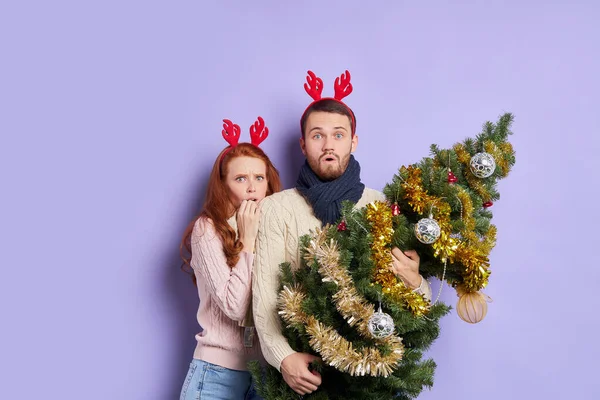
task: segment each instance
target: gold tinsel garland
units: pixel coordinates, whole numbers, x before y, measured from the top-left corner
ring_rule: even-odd
[[[391,209],[387,203],[378,201],[366,205],[366,218],[371,224],[371,232],[373,239],[371,246],[372,256],[375,266],[373,281],[381,285],[384,296],[389,297],[391,301],[398,303],[407,308],[416,316],[421,316],[428,312],[431,304],[421,295],[408,288],[391,270],[392,258],[389,247],[391,243],[393,234]]]
[[[462,204],[463,210],[462,216],[464,227],[461,231],[462,240],[451,237],[452,229],[450,222],[450,216],[451,208],[449,204],[438,197],[427,194],[423,186],[421,178],[421,169],[410,166],[401,170],[407,177],[402,185],[405,191],[405,197],[415,212],[422,213],[426,210],[428,206],[435,205],[435,209],[431,211],[440,227],[441,233],[439,239],[432,245],[434,249],[434,256],[444,262],[447,258],[450,263],[458,262],[464,266],[462,273],[463,279],[461,286],[465,292],[474,292],[483,288],[487,285],[490,273],[489,268],[489,253],[494,246],[496,229],[492,224],[484,235],[484,239],[480,241],[475,232],[475,221],[472,216],[473,208],[471,198],[463,188],[457,185],[457,196]]]
[[[492,155],[495,161],[496,165],[500,167],[502,176],[507,176],[509,172],[510,168],[509,164],[503,154],[502,148],[498,147],[495,142],[489,140],[484,142],[484,151]]]
[[[404,352],[404,348],[399,338],[393,345],[389,354],[383,355],[378,349],[370,347],[359,350],[355,350],[351,342],[345,339],[334,329],[323,324],[313,317],[308,315],[302,311],[302,303],[305,297],[299,288],[290,288],[285,286],[279,296],[280,315],[289,324],[303,325],[310,338],[309,343],[313,349],[319,353],[324,362],[343,372],[348,373],[353,376],[389,376],[402,359]]]
[[[495,246],[496,230],[495,225],[490,225],[488,229],[484,234],[482,240],[475,234],[475,221],[472,216],[473,210],[473,205],[469,195],[462,187],[457,187],[457,196],[462,204],[464,228],[460,231],[463,239],[460,243],[453,259],[461,263],[465,268],[462,272],[463,279],[462,290],[469,292],[474,292],[483,288],[487,285],[491,272],[489,269],[489,256],[491,249]]]
[[[514,156],[514,150],[512,144],[509,142],[503,142],[498,145],[504,157],[503,158],[508,160],[510,158]],[[510,167],[509,167],[506,172],[505,176],[507,175],[510,169]],[[504,174],[504,169],[503,172]]]
[[[339,260],[340,256],[337,244],[332,238],[327,242],[326,231],[317,229],[311,240],[304,256],[307,263],[316,261],[318,265],[318,271],[322,278],[322,282],[332,282],[337,285],[338,290],[332,297],[336,308],[350,326],[356,326],[360,335],[366,338],[372,339],[373,337],[368,328],[368,322],[375,312],[373,305],[358,293],[351,277],[347,270],[341,266]],[[387,344],[391,345],[397,340],[392,337],[378,340]]]
[[[411,166],[402,169],[401,173],[405,173],[407,177],[402,184],[405,194],[404,196],[415,212],[422,214],[429,210],[440,227],[440,236],[437,241],[432,244],[434,251],[434,256],[444,261],[448,258],[452,258],[458,246],[458,242],[456,238],[451,237],[452,229],[450,222],[451,207],[448,203],[437,197],[428,194],[423,187],[421,176],[421,169]]]

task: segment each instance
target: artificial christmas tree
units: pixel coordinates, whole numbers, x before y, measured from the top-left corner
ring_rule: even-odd
[[[361,209],[354,209],[352,204],[346,203],[339,221],[302,238],[303,264],[294,271],[283,263],[279,307],[284,334],[295,351],[316,354],[324,361],[313,366],[322,374],[322,386],[304,399],[351,399],[414,398],[426,387],[433,386],[434,360],[422,360],[422,354],[439,335],[439,320],[451,309],[436,298],[430,301],[405,286],[390,269],[392,248],[416,250],[420,257],[420,273],[425,277],[435,277],[448,283],[456,289],[459,299],[457,308],[460,318],[471,323],[481,322],[487,311],[487,297],[479,291],[487,285],[490,274],[489,253],[495,244],[496,228],[491,223],[492,214],[489,208],[500,196],[496,189],[496,181],[507,176],[516,159],[508,138],[513,116],[507,113],[501,116],[496,124],[487,121],[480,134],[444,150],[433,144],[430,155],[416,164],[401,168],[384,190],[388,202],[374,202]],[[264,374],[255,363],[252,367],[259,393],[267,400],[299,398],[271,366]]]

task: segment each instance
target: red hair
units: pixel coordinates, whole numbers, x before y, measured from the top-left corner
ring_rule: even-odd
[[[249,143],[241,143],[236,146],[223,149],[215,161],[209,179],[205,201],[201,213],[190,222],[185,230],[180,246],[180,254],[183,261],[181,269],[192,276],[192,280],[197,283],[190,263],[192,254],[191,243],[191,237],[194,226],[199,218],[209,218],[213,223],[215,230],[223,245],[223,251],[229,267],[233,268],[239,260],[239,254],[243,247],[242,243],[236,239],[236,231],[226,222],[236,210],[230,200],[225,181],[227,175],[229,163],[232,159],[239,157],[249,157],[261,159],[266,164],[266,175],[268,186],[266,196],[270,195],[281,190],[281,185],[279,173],[263,150]]]

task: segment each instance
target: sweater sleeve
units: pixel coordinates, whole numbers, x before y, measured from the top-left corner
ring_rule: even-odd
[[[421,276],[422,278],[421,283],[419,287],[412,291],[422,295],[428,300],[431,302],[432,298],[432,290],[430,284],[425,278]]]
[[[229,318],[236,321],[243,320],[249,305],[251,296],[251,278],[253,259],[253,255],[242,251],[236,265],[232,269],[228,266],[222,247],[222,243],[216,232],[212,220],[202,217],[196,222],[191,236],[192,255],[191,265],[198,276],[206,285],[208,292],[221,311]]]
[[[253,305],[254,321],[260,341],[263,354],[267,362],[279,370],[283,359],[295,352],[290,346],[282,333],[277,310],[277,301],[280,284],[280,273],[279,264],[285,261],[285,229],[284,216],[278,214],[275,203],[266,198],[263,202],[258,234],[256,252],[256,261],[253,273]]]

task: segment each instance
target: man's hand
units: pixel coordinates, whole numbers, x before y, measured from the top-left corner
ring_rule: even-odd
[[[410,289],[414,289],[420,286],[422,278],[419,273],[419,264],[420,258],[416,251],[410,250],[403,252],[395,247],[392,250],[392,264],[390,267],[394,274],[404,282]]]
[[[293,353],[285,358],[282,362],[280,370],[286,383],[297,393],[301,395],[309,394],[316,390],[321,383],[321,376],[318,372],[309,370],[308,367],[311,362],[320,358],[318,357],[304,353]]]

